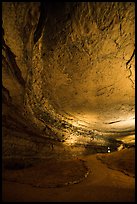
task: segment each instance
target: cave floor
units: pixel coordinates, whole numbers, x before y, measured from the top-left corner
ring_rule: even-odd
[[[117,169],[113,168],[109,168],[109,166],[115,166],[114,164],[119,156],[124,151],[124,156],[130,155],[131,149],[126,149],[128,150],[124,150],[117,152],[111,153],[110,159],[107,159],[109,154],[102,154],[100,153],[92,155],[80,156],[76,159],[84,161],[89,170],[89,175],[78,183],[64,186],[60,187],[40,188],[39,186],[35,187],[31,185],[8,181],[3,180],[3,201],[6,202],[65,202],[85,202],[83,201],[92,202],[135,202],[135,178],[132,173],[128,175],[121,171]],[[98,158],[104,158],[109,161],[107,165]],[[38,170],[41,175],[42,169],[42,163]],[[127,165],[131,157],[127,156],[127,161]],[[119,160],[119,166],[122,165],[122,161]],[[134,160],[129,164],[134,164]],[[70,162],[69,165],[74,165],[74,164]],[[82,170],[79,168],[77,168],[77,171]],[[59,173],[63,175],[63,171]],[[112,158],[114,154],[114,159]],[[55,176],[52,178],[55,179]]]

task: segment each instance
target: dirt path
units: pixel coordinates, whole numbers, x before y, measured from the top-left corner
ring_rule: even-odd
[[[75,202],[81,201],[98,202],[133,202],[135,198],[135,178],[128,176],[123,173],[119,171],[113,170],[109,168],[99,160],[97,159],[96,155],[91,155],[89,156],[79,157],[84,160],[85,160],[87,165],[90,170],[88,177],[81,182],[77,184],[71,185],[65,187],[55,188],[38,188],[30,186],[30,185],[4,181],[3,184],[3,201],[7,201],[11,202],[13,201],[18,202],[16,201],[31,202],[59,202],[68,202],[66,201]]]

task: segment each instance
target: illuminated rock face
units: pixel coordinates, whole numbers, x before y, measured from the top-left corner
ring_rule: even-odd
[[[73,3],[69,2],[59,3],[17,3],[7,2],[2,5],[3,14],[2,18],[3,22],[3,71],[2,76],[3,90],[3,121],[4,127],[14,130],[21,131],[35,132],[36,135],[49,136],[50,138],[71,141],[86,142],[91,139],[92,135],[96,135],[96,131],[134,131],[134,105],[135,94],[134,90],[135,76],[135,5],[131,2],[127,3],[123,2],[109,3],[89,2]]]

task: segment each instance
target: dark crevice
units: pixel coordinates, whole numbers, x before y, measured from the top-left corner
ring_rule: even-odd
[[[45,22],[47,19],[47,9],[46,8],[48,7],[45,6],[45,2],[41,2],[40,7],[40,15],[37,27],[34,34],[34,44],[36,44],[36,43],[39,39],[41,36],[43,28],[44,28]]]
[[[21,72],[16,62],[15,58],[16,56],[10,49],[6,44],[3,39],[4,46],[8,61],[9,67],[11,70],[11,71],[14,75],[18,82],[24,87],[25,87],[25,81],[22,76]]]
[[[101,31],[103,31],[109,28],[110,28],[113,23],[114,20],[112,20],[109,25],[101,29]]]
[[[129,73],[130,72],[128,77],[132,84],[134,85],[134,81],[130,78],[132,76],[131,65],[130,65],[128,69],[129,69]]]
[[[103,91],[102,90],[112,86],[115,84],[110,84],[112,85],[106,86],[97,90],[97,92]]]
[[[103,123],[106,124],[111,124],[120,122],[125,121],[127,120],[116,120],[118,121],[114,121],[107,123]],[[136,118],[131,118],[134,119]]]
[[[2,99],[3,103],[9,104],[12,100],[12,98],[11,98],[9,90],[7,89],[2,85]]]
[[[126,69],[128,65],[132,59],[135,54],[135,48],[130,58],[126,63]]]
[[[107,123],[103,123],[106,124],[110,124],[117,123],[122,121],[124,120],[117,120],[119,121],[114,121]]]
[[[129,76],[128,77],[132,84],[134,85],[134,81],[130,78],[132,76],[131,65],[130,63],[133,58],[135,54],[135,48],[130,58],[126,63],[126,69],[130,70],[129,71]]]

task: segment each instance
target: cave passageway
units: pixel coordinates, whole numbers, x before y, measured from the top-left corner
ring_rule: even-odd
[[[96,146],[101,145],[106,147],[111,146],[114,151],[121,143],[134,144],[135,132],[135,115],[134,111],[135,99],[135,6],[134,2],[66,2],[59,3],[47,2],[2,2],[2,40],[3,44],[2,51],[2,93],[3,105],[2,109],[3,123],[3,156],[23,154],[48,154],[49,150],[55,150],[55,145],[62,147],[80,145],[80,148],[90,145]]]
[[[53,2],[47,1],[45,2],[2,2],[2,129],[3,197],[4,201],[81,201],[104,201],[129,202],[134,201],[135,153],[135,2]]]

